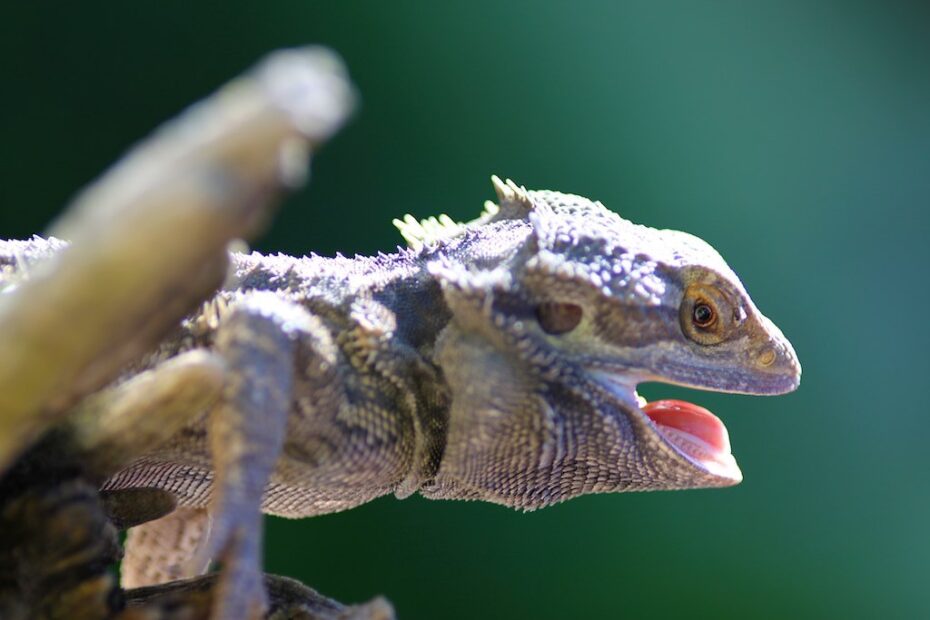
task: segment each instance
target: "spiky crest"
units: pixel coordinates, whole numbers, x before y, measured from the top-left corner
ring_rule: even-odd
[[[526,188],[518,185],[510,179],[503,181],[496,175],[492,175],[491,180],[500,204],[498,212],[494,214],[493,219],[497,220],[504,219],[525,219],[533,209],[533,202]]]
[[[458,236],[469,226],[479,226],[492,221],[507,219],[524,219],[533,208],[533,203],[528,191],[511,180],[503,181],[494,174],[491,180],[500,202],[500,206],[490,201],[484,202],[484,208],[479,217],[466,223],[457,222],[445,214],[420,220],[408,213],[401,219],[394,219],[393,224],[398,230],[411,249],[416,250],[442,242]]]

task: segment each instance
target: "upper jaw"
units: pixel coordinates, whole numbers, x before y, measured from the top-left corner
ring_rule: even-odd
[[[792,371],[784,372],[761,372],[736,369],[703,368],[673,364],[669,364],[662,367],[662,374],[650,374],[645,377],[646,380],[671,384],[698,390],[751,395],[779,395],[789,393],[797,389],[800,382],[800,373]]]
[[[681,357],[664,352],[650,361],[651,370],[643,373],[643,380],[663,382],[701,390],[754,395],[778,395],[791,392],[799,387],[801,376],[801,368],[793,349],[786,338],[767,336],[757,346],[744,339],[732,343],[728,346],[721,345],[719,349],[707,349],[704,355],[693,355],[682,361]]]

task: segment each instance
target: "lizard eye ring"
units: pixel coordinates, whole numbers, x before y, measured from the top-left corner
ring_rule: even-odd
[[[536,307],[536,315],[540,325],[545,332],[552,335],[558,335],[566,333],[576,328],[582,319],[583,311],[581,306],[571,303],[545,302]]]

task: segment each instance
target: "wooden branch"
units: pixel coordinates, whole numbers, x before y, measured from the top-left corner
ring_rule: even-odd
[[[112,381],[126,364],[141,357],[223,282],[227,267],[226,245],[234,238],[253,236],[267,220],[278,193],[301,184],[309,154],[341,125],[352,107],[353,93],[339,59],[321,48],[276,52],[245,75],[161,128],[80,195],[49,232],[71,243],[29,267],[26,277],[6,281],[0,303],[0,474],[79,399]]]

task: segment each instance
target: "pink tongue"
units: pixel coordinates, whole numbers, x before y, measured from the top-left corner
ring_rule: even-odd
[[[675,400],[662,400],[648,403],[642,410],[658,425],[673,428],[692,435],[702,440],[714,449],[723,452],[729,452],[730,448],[729,439],[725,426],[716,416],[706,409],[685,401]]]

